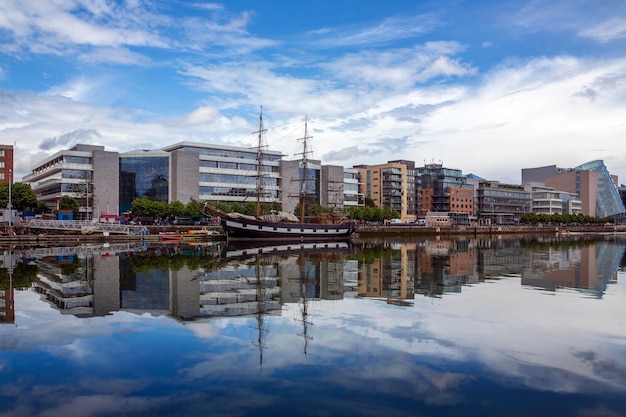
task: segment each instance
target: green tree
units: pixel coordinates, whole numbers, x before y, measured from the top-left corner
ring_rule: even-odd
[[[38,206],[37,195],[32,189],[30,185],[19,182],[11,185],[11,203],[13,208],[20,211],[27,210],[35,210]],[[2,183],[0,186],[0,207],[8,207],[9,183]]]
[[[200,218],[204,217],[203,213],[202,212],[202,205],[199,201],[192,200],[185,205],[184,214],[193,218]]]
[[[79,204],[73,197],[67,196],[62,196],[59,200],[58,206],[59,210],[71,210],[75,219],[78,216],[79,210]]]
[[[185,215],[185,205],[181,202],[177,200],[170,202],[168,211],[170,216],[179,217]]]

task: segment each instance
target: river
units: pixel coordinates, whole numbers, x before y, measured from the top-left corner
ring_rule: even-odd
[[[5,248],[0,275],[0,417],[55,416],[481,416],[626,416],[626,238],[618,235],[540,237],[431,239],[367,239],[344,243],[234,247],[222,242],[163,244],[137,242],[50,248]]]

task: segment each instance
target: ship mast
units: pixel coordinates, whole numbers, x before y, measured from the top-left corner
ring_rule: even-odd
[[[313,137],[308,135],[308,117],[305,117],[305,130],[304,137],[299,139],[303,141],[303,148],[301,164],[303,170],[300,191],[300,222],[303,223],[305,222],[305,200],[307,188],[308,162],[308,156],[307,156],[310,151],[308,149],[308,139],[311,139]]]
[[[262,105],[261,107],[259,121],[259,129],[257,132],[253,132],[254,134],[258,134],[258,143],[256,161],[257,166],[256,183],[256,218],[259,219],[260,217],[261,197],[261,193],[264,185],[262,177],[262,163],[263,157],[262,153],[263,141],[263,134],[268,130],[263,128]]]

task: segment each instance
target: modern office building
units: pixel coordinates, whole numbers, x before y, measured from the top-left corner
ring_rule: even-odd
[[[360,193],[365,197],[369,198],[374,202],[375,206],[381,208],[386,207],[396,211],[400,214],[400,218],[404,222],[415,220],[417,217],[418,200],[417,195],[417,180],[414,161],[398,160],[396,161],[389,161],[385,164],[373,165],[360,165],[354,167],[359,173],[361,183],[360,188]]]
[[[364,205],[363,196],[360,192],[360,177],[358,169],[352,168],[343,168],[343,177],[344,181],[343,186],[343,202],[345,207],[349,207],[360,206]]]
[[[577,195],[562,191],[557,191],[550,187],[547,187],[540,183],[530,183],[525,186],[525,189],[531,192],[532,198],[532,212],[539,214],[582,214],[582,203]]]
[[[626,210],[617,189],[618,181],[617,177],[610,174],[603,161],[598,160],[585,163],[574,168],[559,168],[555,165],[534,168],[522,169],[522,185],[537,181],[557,190],[562,190],[579,196],[581,201],[582,214],[602,218],[611,218],[617,221],[626,220]]]
[[[39,201],[45,203],[52,209],[58,209],[59,200],[65,195],[76,199],[79,204],[79,219],[89,219],[107,213],[107,209],[117,211],[119,178],[119,160],[118,153],[106,151],[103,146],[79,144],[67,150],[60,151],[38,163],[32,168],[30,173],[23,177],[23,181],[31,186]]]
[[[111,185],[114,191],[105,195],[106,202],[105,206],[107,214],[112,209],[116,210],[117,206],[116,201],[119,194],[119,214],[130,212],[133,200],[144,197],[153,201],[170,202],[171,156],[167,151],[138,150],[119,154],[119,193],[116,193],[118,187]]]
[[[439,164],[432,163],[416,169],[419,186],[418,191],[418,217],[423,218],[429,212],[467,213],[470,217],[474,215],[474,187],[460,171],[462,170],[446,168]]]
[[[269,203],[281,200],[280,169],[280,162],[283,156],[280,152],[263,149],[259,151],[254,149],[190,142],[182,142],[162,148],[162,150],[172,155],[172,168],[170,200],[188,202],[192,197],[202,201],[223,202],[227,203],[256,201],[256,193],[257,181],[261,181],[262,188],[261,201]]]
[[[341,213],[346,205],[360,205],[358,171],[337,166],[325,166],[319,161],[311,161],[305,174],[300,166],[300,161],[282,161],[282,153],[265,149],[261,150],[190,142],[181,142],[156,150],[136,150],[124,153],[108,152],[101,146],[79,144],[70,149],[58,152],[35,165],[22,181],[31,185],[39,200],[45,203],[52,209],[58,209],[59,200],[64,196],[75,198],[80,206],[80,219],[98,218],[103,214],[123,214],[131,209],[132,201],[142,197],[165,202],[180,201],[186,204],[191,200],[232,203],[256,202],[257,185],[262,186],[261,202],[282,204],[283,210],[292,212],[299,200],[301,185],[304,179],[308,202],[335,208]]]
[[[479,181],[476,190],[475,208],[477,217],[480,222],[495,225],[514,225],[519,224],[521,216],[531,211],[532,201],[531,192],[526,190],[520,185],[507,184],[496,181]]]

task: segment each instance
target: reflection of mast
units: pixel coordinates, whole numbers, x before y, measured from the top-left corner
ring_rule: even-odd
[[[301,314],[301,319],[303,327],[302,332],[299,336],[303,336],[304,340],[304,352],[305,356],[307,355],[308,341],[314,339],[308,333],[309,327],[314,324],[308,320],[309,316],[308,309],[307,290],[308,290],[307,284],[307,280],[305,268],[305,256],[303,252],[300,256],[300,265],[299,288],[300,293],[299,302]]]
[[[255,268],[256,270],[256,290],[257,312],[256,318],[257,324],[257,340],[253,344],[259,348],[259,366],[262,371],[263,351],[267,348],[265,345],[265,338],[268,331],[266,327],[264,316],[264,311],[265,293],[262,280],[261,279],[261,270],[260,257],[257,255]]]

